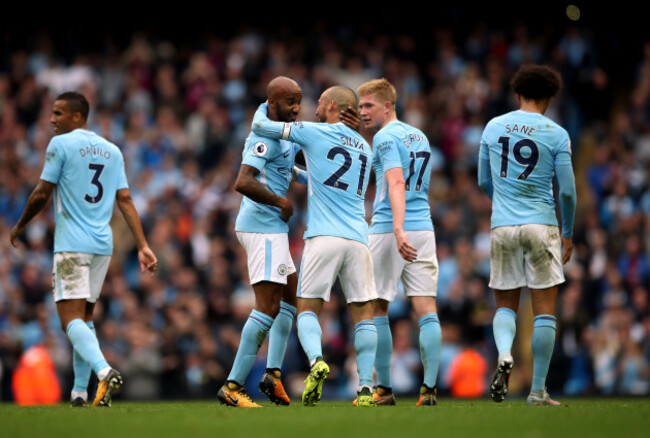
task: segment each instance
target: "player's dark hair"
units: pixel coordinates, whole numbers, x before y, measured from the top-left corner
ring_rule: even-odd
[[[78,92],[73,91],[69,91],[63,93],[56,97],[56,100],[62,100],[66,102],[71,113],[79,112],[82,116],[84,120],[88,119],[90,109],[88,101],[84,95]]]
[[[521,67],[514,75],[511,81],[511,85],[515,93],[520,95],[524,98],[530,100],[541,100],[554,97],[559,92],[562,87],[562,80],[560,74],[555,70],[545,65],[527,64]]]

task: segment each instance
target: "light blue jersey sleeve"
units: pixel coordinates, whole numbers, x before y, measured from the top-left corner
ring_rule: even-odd
[[[270,120],[267,115],[268,103],[263,103],[258,108],[253,119],[252,129],[254,133],[260,136],[278,140],[281,139],[285,140],[289,138],[290,126],[292,124],[282,122],[278,122]]]
[[[65,159],[63,155],[65,151],[64,149],[60,147],[60,143],[58,138],[54,137],[49,144],[46,151],[46,158],[43,170],[40,179],[54,184],[58,184]]]
[[[492,200],[493,193],[493,189],[492,178],[490,167],[490,159],[487,145],[481,141],[479,152],[478,171],[478,182],[479,186],[483,192],[487,195],[490,200]]]
[[[385,135],[384,132],[380,131],[373,137],[373,150],[375,150],[378,157],[381,162],[382,168],[384,173],[393,168],[402,168],[402,160],[400,156],[398,146],[395,140],[395,138],[389,135]]]
[[[242,163],[253,167],[260,171],[262,171],[268,162],[274,159],[281,151],[279,141],[267,141],[263,138],[258,138],[256,135],[252,135],[247,139],[242,159]]]
[[[575,184],[575,178],[572,165],[570,149],[570,145],[562,146],[556,155],[555,160],[555,172],[559,188],[559,201],[562,224],[562,236],[566,238],[572,238],[577,200]]]

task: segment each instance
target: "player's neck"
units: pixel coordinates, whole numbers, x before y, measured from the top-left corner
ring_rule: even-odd
[[[382,124],[380,128],[380,129],[384,127],[391,122],[396,121],[398,120],[395,112],[392,112],[392,114],[388,116]]]
[[[334,111],[330,111],[327,113],[327,117],[326,122],[329,124],[335,124],[339,122],[341,122],[340,116],[338,110]]]
[[[538,113],[543,115],[546,111],[550,103],[550,99],[534,100],[533,99],[527,100],[522,98],[520,101],[521,105],[520,109],[524,111]]]
[[[269,105],[267,111],[267,115],[270,120],[275,121],[281,121],[278,116],[277,113],[273,107]]]
[[[75,130],[80,129],[87,130],[87,123],[82,123],[84,124],[75,125],[77,126],[72,126],[71,132]]]

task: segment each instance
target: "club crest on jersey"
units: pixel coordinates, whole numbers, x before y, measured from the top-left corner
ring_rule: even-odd
[[[259,157],[263,157],[267,154],[268,150],[268,146],[265,143],[261,142],[257,142],[253,147],[253,151],[255,155]]]
[[[287,266],[283,264],[282,264],[278,266],[278,273],[283,276],[287,274]]]

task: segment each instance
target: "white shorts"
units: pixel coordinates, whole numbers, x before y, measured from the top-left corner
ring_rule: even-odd
[[[287,276],[297,272],[290,253],[288,237],[288,233],[258,233],[236,232],[237,237],[247,253],[247,260],[250,284],[253,285],[262,281],[267,281],[282,284],[287,284]]]
[[[565,282],[561,259],[561,242],[558,227],[538,224],[527,224],[525,225],[495,227],[491,232],[491,270],[489,287],[498,290],[511,290],[526,286],[533,289],[546,289]]]
[[[54,253],[52,278],[54,301],[77,299],[84,299],[89,302],[95,303],[99,297],[104,280],[111,260],[111,256],[72,252]]]
[[[420,231],[406,231],[409,241],[417,250],[417,259],[411,263],[404,260],[399,253],[394,233],[369,234],[369,244],[373,262],[375,280],[378,298],[391,302],[396,298],[399,279],[401,278],[406,296],[426,296],[437,297],[438,266],[434,231],[428,230]]]
[[[331,289],[338,276],[347,303],[358,302],[367,302],[377,298],[373,270],[372,259],[368,247],[363,243],[353,240],[330,236],[316,236],[305,240],[297,296],[301,298],[319,298],[329,302]]]

